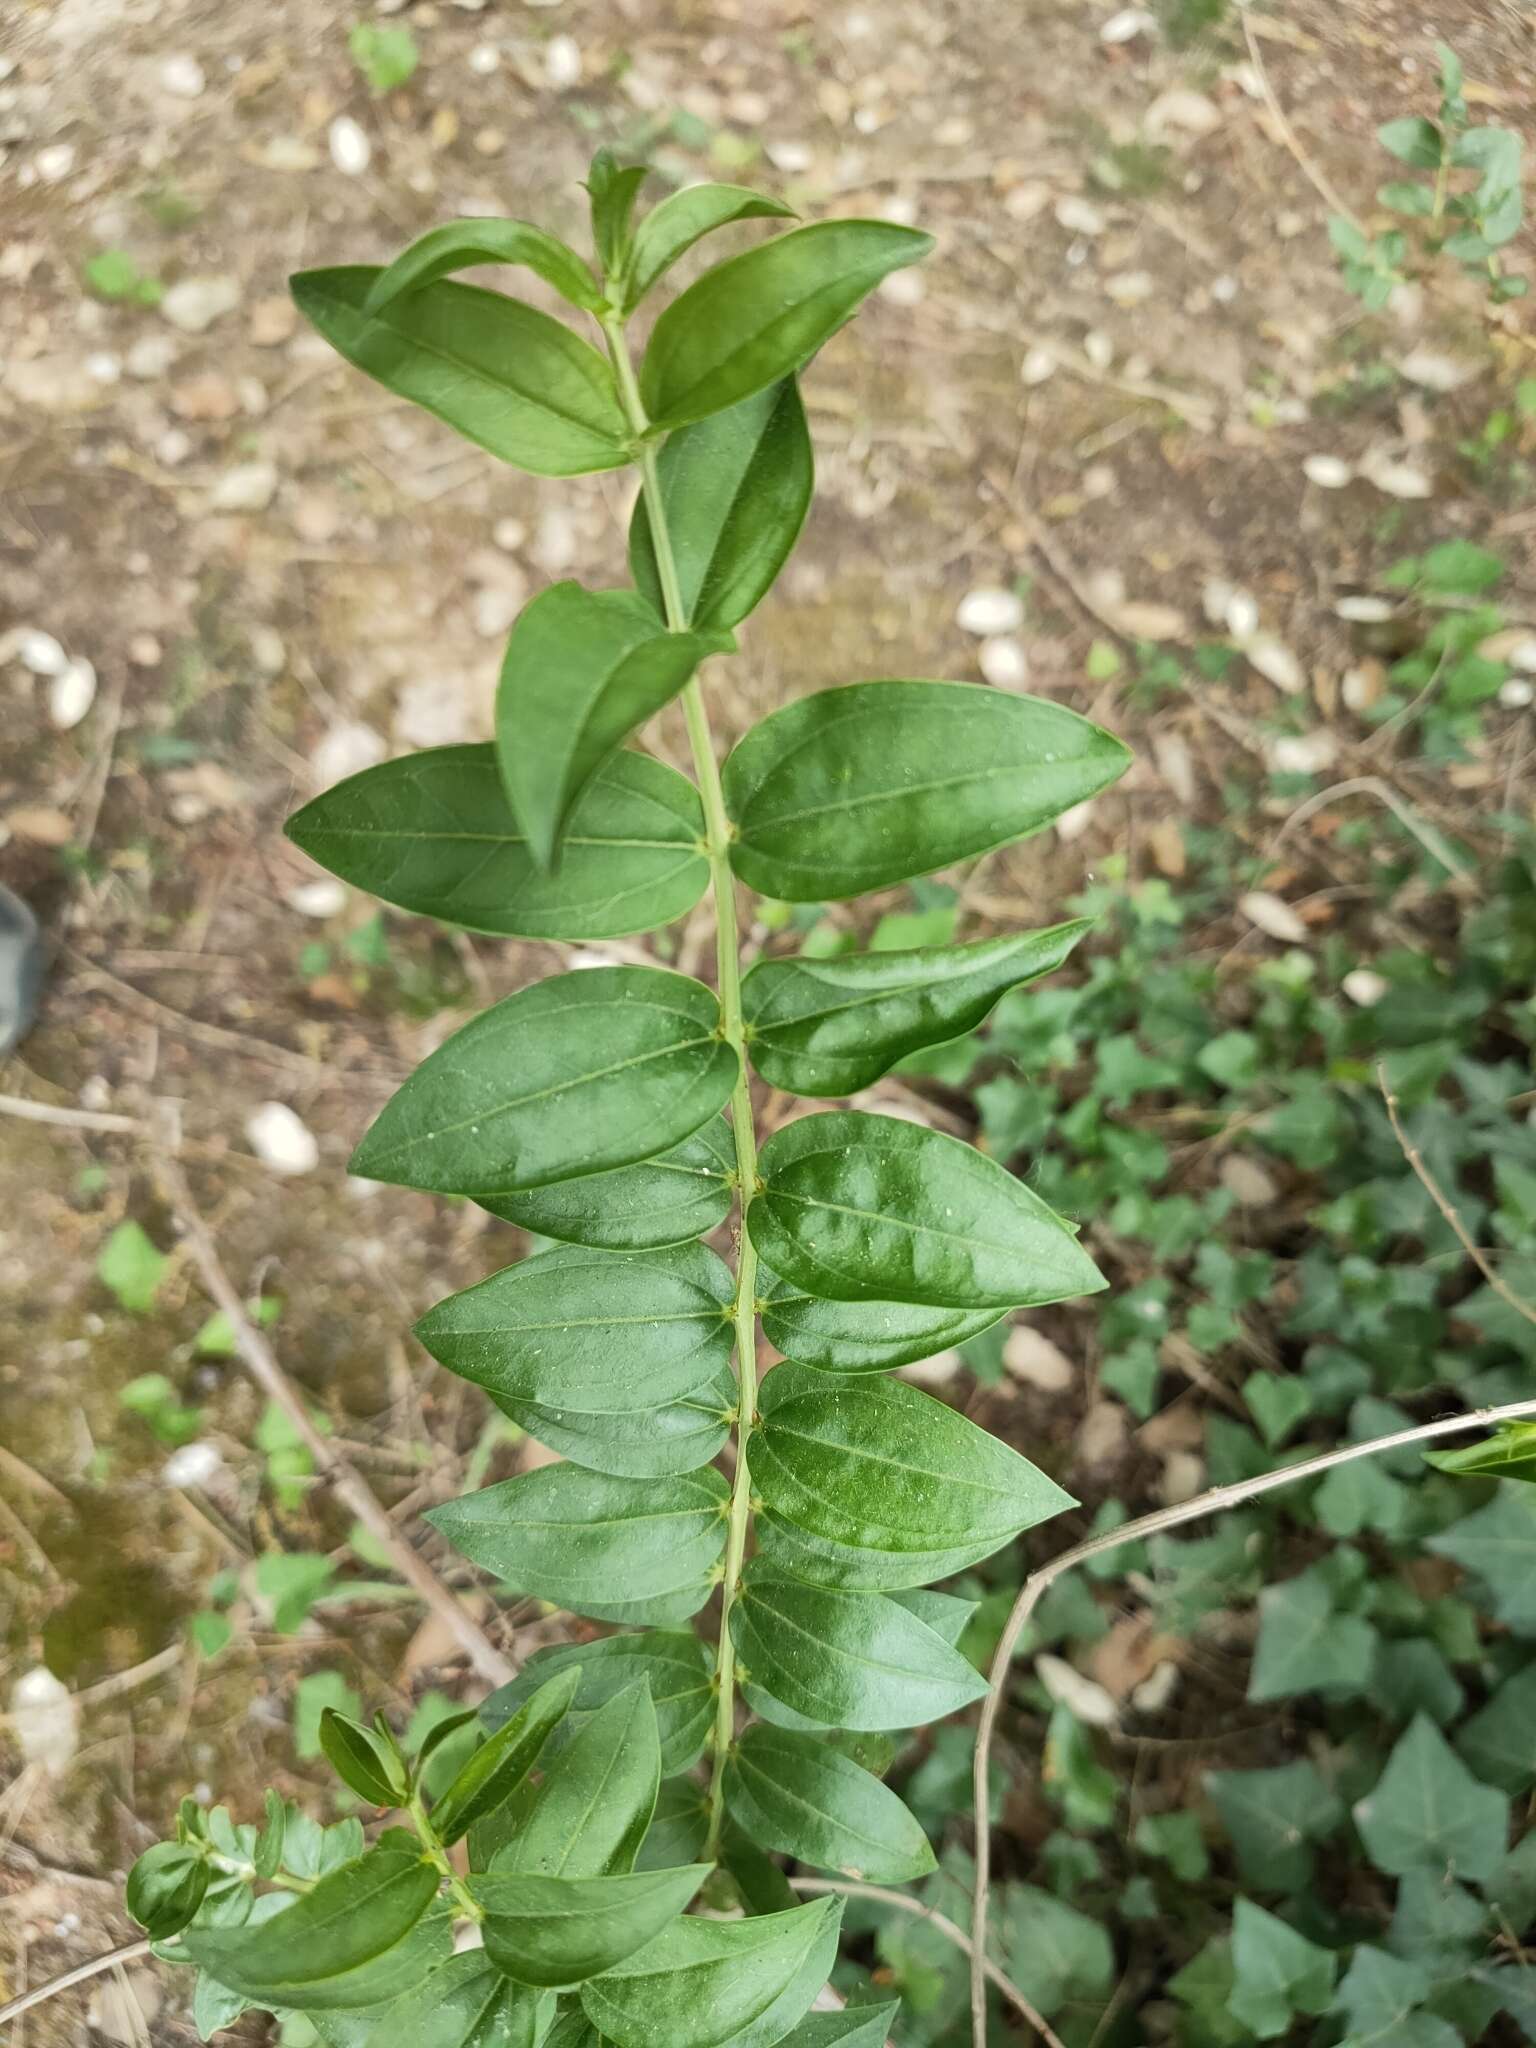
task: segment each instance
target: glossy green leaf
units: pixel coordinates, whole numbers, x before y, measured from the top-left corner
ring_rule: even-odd
[[[388,1808],[402,1806],[407,1794],[405,1775],[390,1749],[370,1730],[330,1706],[321,1712],[319,1727],[320,1747],[334,1769],[352,1791],[371,1805]]]
[[[814,1587],[752,1568],[731,1614],[732,1634],[743,1669],[760,1690],[804,1718],[830,1727],[869,1730],[904,1728],[940,1719],[982,1696],[987,1688],[973,1667],[928,1626],[899,1603],[879,1594],[843,1592]]]
[[[545,2000],[536,1989],[510,1981],[479,1948],[452,1957],[373,2022],[366,2048],[539,2048],[545,2014]]]
[[[584,1878],[562,1878],[523,1873],[491,1873],[470,1878],[468,1889],[485,1910],[483,1929],[486,1952],[498,1967],[518,1981],[541,1986],[570,1986],[601,1974],[653,1941],[680,1914],[709,1873],[711,1865],[699,1864],[677,1869]]]
[[[481,1205],[505,1220],[547,1237],[613,1251],[658,1249],[709,1234],[731,1212],[737,1160],[730,1123],[719,1115],[671,1149],[639,1164],[534,1190],[480,1195]]]
[[[657,427],[675,428],[725,409],[801,368],[855,311],[862,300],[892,271],[919,261],[933,248],[932,237],[912,229],[877,221],[825,221],[790,232],[724,262],[707,272],[666,308],[655,325],[640,372],[640,390],[649,417]]]
[[[733,1340],[730,1316],[735,1278],[723,1262],[699,1243],[631,1256],[565,1246],[536,1254],[437,1304],[416,1326],[416,1335],[437,1361],[496,1396],[561,1408],[638,1411],[691,1394],[729,1364]]]
[[[722,1366],[710,1380],[681,1397],[638,1413],[629,1407],[554,1407],[493,1394],[493,1399],[504,1414],[532,1437],[573,1462],[594,1471],[632,1478],[656,1477],[696,1470],[716,1456],[730,1436],[738,1406],[737,1384],[730,1366]]]
[[[519,1707],[539,1684],[557,1671],[579,1663],[582,1677],[565,1726],[574,1728],[641,1677],[647,1682],[657,1719],[663,1776],[670,1778],[690,1767],[699,1757],[714,1714],[713,1661],[705,1644],[693,1633],[657,1631],[644,1634],[621,1634],[582,1644],[559,1644],[533,1652],[518,1678],[489,1697],[481,1712],[487,1725],[494,1727]]]
[[[509,803],[538,868],[552,871],[574,808],[597,771],[636,728],[678,694],[703,658],[726,644],[718,635],[667,632],[640,594],[630,590],[590,591],[571,579],[546,588],[523,610],[509,637],[498,684],[495,719],[497,756]]]
[[[1485,1476],[1536,1483],[1536,1424],[1516,1422],[1502,1425],[1492,1436],[1459,1449],[1424,1453],[1425,1461],[1439,1469],[1460,1476]]]
[[[528,1874],[572,1878],[622,1874],[632,1869],[653,1817],[662,1777],[657,1721],[647,1682],[643,1677],[617,1693],[593,1714],[548,1767],[537,1790],[523,1799],[490,1866],[496,1874]]]
[[[1369,1858],[1379,1870],[1398,1877],[1415,1868],[1476,1882],[1489,1877],[1504,1857],[1508,1840],[1509,1804],[1503,1794],[1477,1781],[1426,1714],[1419,1714],[1398,1741],[1375,1788],[1354,1806],[1355,1822]]]
[[[350,1169],[359,1175],[435,1192],[498,1196],[636,1163],[673,1147],[721,1109],[737,1078],[738,1058],[721,1036],[718,1000],[702,983],[667,971],[625,965],[553,976],[494,1005],[449,1038],[391,1098],[354,1153]]]
[[[747,1454],[753,1485],[769,1521],[786,1523],[803,1544],[799,1570],[822,1585],[890,1590],[948,1577],[990,1554],[1014,1536],[1075,1504],[1069,1495],[1005,1443],[922,1390],[879,1376],[835,1377],[787,1363],[763,1382],[759,1426],[749,1435]]]
[[[418,1840],[404,1829],[390,1829],[365,1854],[328,1875],[271,1920],[243,1927],[191,1927],[180,1937],[190,1957],[232,1991],[258,2003],[309,2012],[366,2007],[399,1997],[448,1954],[452,1943],[446,1914],[427,1915],[438,1890],[438,1872],[424,1860]]]
[[[778,1129],[763,1148],[759,1165],[765,1186],[746,1212],[751,1239],[772,1270],[812,1292],[835,1300],[902,1301],[970,1310],[1046,1303],[1096,1291],[1106,1283],[1066,1223],[1001,1166],[958,1140],[910,1122],[852,1111],[806,1115]]]
[[[202,1905],[209,1886],[210,1865],[198,1847],[163,1841],[146,1850],[134,1863],[127,1877],[125,1899],[128,1912],[155,1940],[165,1940],[177,1934],[193,1920]]]
[[[290,283],[299,310],[345,360],[501,459],[536,475],[567,476],[621,467],[631,459],[629,432],[609,364],[596,349],[549,316],[502,294],[443,280],[396,301],[375,317],[362,310],[380,272],[374,267],[356,266],[299,273]]]
[[[806,2012],[829,1975],[836,1951],[843,1902],[830,1896],[783,1913],[733,1921],[684,1918],[613,1971],[582,1986],[583,2007],[602,2036],[620,2048],[772,2048]]]
[[[933,1357],[992,1327],[1002,1312],[996,1309],[958,1310],[898,1302],[864,1301],[854,1302],[826,1301],[761,1268],[760,1315],[765,1336],[787,1359],[825,1371],[846,1374],[883,1371]]]
[[[638,1854],[635,1867],[646,1869],[671,1867],[697,1860],[703,1852],[708,1833],[709,1814],[707,1790],[692,1777],[677,1777],[662,1782],[651,1824]]]
[[[750,218],[794,217],[792,208],[742,187],[707,182],[677,190],[655,206],[636,227],[617,297],[624,312],[632,311],[676,261],[705,235],[722,227]]]
[[[632,217],[639,191],[650,171],[647,164],[621,166],[611,151],[603,147],[594,154],[586,182],[589,199],[593,239],[605,277],[612,279],[622,270],[633,232]]]
[[[321,794],[287,820],[286,835],[310,857],[351,884],[404,909],[478,932],[542,939],[594,940],[654,929],[687,913],[707,886],[708,862],[700,849],[704,826],[699,794],[683,775],[643,754],[619,750],[600,766],[571,809],[557,874],[541,872],[511,812],[492,745],[431,748],[360,772]]]
[[[779,2048],[883,2048],[900,2008],[898,2002],[874,2006],[862,2004],[834,2012],[811,2014],[779,2044]]]
[[[284,1844],[287,1831],[287,1805],[281,1794],[269,1786],[264,1793],[264,1822],[252,1852],[252,1864],[257,1876],[264,1879],[272,1877],[282,1865]]]
[[[429,1510],[426,1517],[460,1552],[516,1589],[592,1618],[670,1625],[686,1619],[705,1603],[725,1544],[728,1484],[714,1468],[653,1480],[623,1479],[562,1463],[529,1472]]]
[[[1006,991],[1058,969],[1092,922],[1077,919],[1045,930],[989,939],[967,946],[870,953],[821,959],[796,958],[758,962],[743,979],[742,998],[752,1065],[773,1087],[804,1096],[847,1096],[869,1086],[909,1054],[974,1030]]]
[[[849,897],[941,868],[1033,833],[1117,780],[1131,758],[1121,741],[1062,706],[973,684],[898,680],[857,683],[795,699],[751,729],[730,755],[722,772],[727,809],[739,832],[730,857],[743,882],[766,894],[793,902]]]
[[[468,1758],[432,1810],[433,1830],[444,1844],[452,1844],[512,1798],[538,1760],[548,1740],[574,1698],[580,1679],[580,1668],[573,1665],[550,1677],[510,1720],[503,1724]]]
[[[511,219],[469,218],[444,223],[425,232],[378,274],[365,300],[363,312],[375,317],[394,301],[457,272],[482,265],[526,266],[575,307],[592,313],[603,304],[602,294],[588,267],[567,244],[535,225]]]
[[[731,1754],[724,1780],[727,1809],[752,1840],[766,1849],[855,1878],[897,1884],[918,1878],[936,1867],[930,1843],[915,1819],[892,1789],[840,1752],[814,1737],[757,1723],[746,1731]]]
[[[727,631],[746,617],[771,587],[804,522],[814,488],[814,457],[803,407],[793,378],[668,436],[657,460],[659,483],[686,618],[696,627]],[[646,497],[636,503],[630,531],[630,567],[636,583],[659,617],[666,614]]]

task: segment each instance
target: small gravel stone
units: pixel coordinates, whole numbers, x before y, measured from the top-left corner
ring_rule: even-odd
[[[551,38],[545,50],[545,78],[554,91],[565,91],[581,83],[583,72],[583,59],[580,46],[572,35],[562,33]]]
[[[383,760],[387,751],[384,739],[374,728],[358,721],[333,725],[317,744],[310,757],[310,766],[315,788],[324,789]]]
[[[163,90],[178,98],[195,99],[201,96],[206,87],[206,74],[197,59],[189,54],[178,54],[167,59],[160,69],[160,83]]]
[[[1023,601],[1016,593],[997,586],[979,586],[968,592],[957,609],[956,622],[962,631],[985,639],[1018,631],[1024,623],[1025,612]]]
[[[1050,348],[1043,345],[1037,345],[1028,349],[1021,366],[1021,381],[1028,387],[1038,386],[1049,380],[1058,367],[1056,356]]]
[[[1523,677],[1516,677],[1506,680],[1500,687],[1498,701],[1504,709],[1522,709],[1528,707],[1536,696],[1536,690],[1530,681]]]
[[[172,325],[185,332],[199,334],[233,310],[240,302],[241,288],[236,278],[225,275],[185,279],[170,287],[160,303],[160,312]]]
[[[78,657],[52,677],[48,694],[48,711],[51,722],[59,730],[71,730],[83,721],[90,711],[97,692],[97,678],[93,664]]]
[[[331,159],[337,170],[348,176],[359,176],[368,169],[372,159],[372,144],[367,134],[357,121],[348,116],[340,116],[331,123],[328,136]]]
[[[54,636],[39,629],[23,629],[15,645],[15,657],[34,675],[56,677],[69,667],[69,658],[63,646]]]
[[[45,184],[56,184],[68,177],[75,168],[77,155],[74,145],[69,143],[60,143],[40,149],[35,159],[35,167],[38,175]]]
[[[222,1468],[223,1460],[217,1445],[207,1442],[195,1442],[181,1447],[166,1461],[161,1470],[161,1479],[166,1486],[179,1489],[206,1486]]]
[[[320,877],[296,887],[289,892],[286,899],[288,906],[301,915],[318,921],[328,919],[340,913],[346,906],[347,897],[345,885],[337,879],[330,877]]]
[[[1243,651],[1247,660],[1257,672],[1283,692],[1296,695],[1305,688],[1305,677],[1300,662],[1294,653],[1279,640],[1269,635],[1255,635],[1244,644]]]
[[[1390,992],[1391,985],[1383,976],[1371,969],[1360,968],[1351,971],[1343,977],[1340,985],[1347,998],[1358,1007],[1370,1008],[1380,1003]]]
[[[1065,1392],[1073,1384],[1076,1374],[1072,1361],[1054,1342],[1029,1324],[1019,1324],[1010,1331],[1004,1346],[1003,1365],[1012,1377],[1044,1393],[1053,1394]]]
[[[210,506],[213,511],[227,513],[251,513],[263,511],[270,505],[278,485],[278,473],[275,465],[266,461],[253,461],[237,465],[220,478],[211,495]]]
[[[1353,480],[1354,471],[1351,465],[1336,456],[1325,454],[1316,454],[1307,456],[1303,463],[1303,471],[1308,480],[1322,488],[1333,490],[1344,488]]]
[[[299,1175],[313,1171],[319,1162],[320,1152],[316,1137],[288,1105],[278,1102],[267,1102],[260,1105],[247,1120],[244,1132],[258,1158],[273,1171],[287,1175]]]
[[[146,381],[155,380],[169,373],[177,358],[177,345],[170,335],[150,333],[140,337],[131,344],[125,358],[125,366],[129,376]]]
[[[1028,658],[1022,642],[1010,635],[996,635],[983,641],[977,652],[978,665],[985,680],[996,687],[1015,690],[1024,688],[1029,678]]]
[[[1034,1672],[1053,1700],[1068,1707],[1074,1718],[1091,1726],[1106,1728],[1116,1725],[1119,1717],[1115,1701],[1105,1687],[1081,1673],[1067,1661],[1048,1652],[1040,1652],[1034,1657]]]
[[[154,634],[146,632],[133,634],[127,645],[128,660],[136,667],[150,668],[158,665],[164,656],[161,643]]]
[[[1068,194],[1057,200],[1053,215],[1060,226],[1072,233],[1092,238],[1101,235],[1107,227],[1107,217],[1102,208],[1082,195]]]

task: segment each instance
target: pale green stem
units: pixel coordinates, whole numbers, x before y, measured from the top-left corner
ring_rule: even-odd
[[[409,1817],[428,1858],[446,1881],[450,1896],[459,1915],[477,1923],[485,1920],[484,1908],[472,1896],[450,1862],[445,1847],[437,1835],[419,1795],[413,1796],[407,1809]]]
[[[736,1663],[730,1620],[739,1591],[751,1518],[751,1486],[744,1446],[756,1412],[756,1253],[745,1226],[745,1211],[758,1183],[757,1151],[741,999],[740,943],[729,846],[732,837],[701,687],[696,675],[684,688],[682,704],[706,821],[706,843],[716,915],[718,983],[724,1037],[737,1054],[740,1069],[730,1103],[738,1179],[737,1280],[734,1310],[738,1388],[735,1477],[729,1512],[717,1662],[717,1705],[705,1857],[716,1859],[724,1817],[723,1775],[735,1728]],[[616,314],[602,321],[627,418],[639,442],[638,459],[668,627],[684,631],[688,625],[659,480],[655,447],[644,439],[649,427],[620,320]]]

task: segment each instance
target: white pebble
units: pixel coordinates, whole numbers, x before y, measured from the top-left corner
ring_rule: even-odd
[[[170,56],[163,64],[160,73],[160,83],[163,90],[178,98],[195,99],[201,96],[206,86],[206,75],[202,66],[195,57],[188,54]]]
[[[180,1448],[166,1461],[161,1470],[162,1483],[171,1488],[204,1487],[222,1468],[223,1459],[217,1446],[209,1442],[194,1442]]]
[[[484,638],[497,639],[508,632],[521,607],[521,592],[516,589],[489,587],[476,591],[471,607],[471,618],[475,631]]]
[[[121,381],[123,370],[123,359],[111,351],[99,351],[88,355],[85,365],[87,374],[98,383],[107,386],[114,385]]]
[[[77,657],[51,679],[48,697],[48,709],[51,722],[58,730],[69,730],[80,724],[88,714],[96,697],[97,681],[95,669],[89,661]]]
[[[1238,898],[1237,908],[1255,927],[1266,935],[1284,943],[1301,944],[1308,939],[1308,929],[1296,912],[1278,896],[1266,891],[1252,891]]]
[[[1093,811],[1093,799],[1087,799],[1063,811],[1055,821],[1055,828],[1058,838],[1064,843],[1071,843],[1080,837],[1087,830]]]
[[[579,85],[583,72],[583,62],[581,49],[575,38],[568,34],[559,34],[551,38],[545,52],[545,76],[550,87],[558,92]]]
[[[152,380],[168,373],[176,360],[177,346],[171,336],[151,332],[135,340],[127,351],[125,366],[129,375],[140,380]]]
[[[962,631],[984,638],[1016,632],[1023,624],[1025,613],[1022,599],[1014,592],[995,586],[980,586],[968,592],[957,609],[956,622]]]
[[[31,673],[38,676],[58,676],[69,667],[69,658],[60,642],[52,635],[38,629],[24,629],[15,648],[16,656]]]
[[[476,75],[485,76],[492,74],[499,68],[500,60],[497,50],[490,44],[479,44],[471,52],[469,58],[469,67]]]
[[[920,272],[911,268],[895,271],[883,280],[878,288],[879,296],[901,307],[914,307],[923,301],[926,291],[925,282]]]
[[[1272,741],[1269,751],[1270,764],[1278,773],[1313,774],[1321,772],[1334,764],[1338,755],[1338,744],[1333,734],[1324,727],[1308,734],[1281,736]]]
[[[506,553],[515,553],[526,544],[528,535],[525,523],[519,519],[508,517],[497,521],[492,530],[492,539],[497,547]]]
[[[1307,479],[1322,488],[1332,490],[1344,488],[1353,480],[1354,473],[1353,468],[1339,457],[1326,454],[1314,454],[1305,458],[1302,467]]]
[[[263,511],[270,505],[278,485],[278,473],[274,464],[263,460],[236,465],[222,476],[214,487],[210,501],[211,509],[217,512],[244,513]]]
[[[323,789],[384,760],[387,750],[384,740],[376,730],[361,721],[342,722],[331,727],[316,746],[310,758],[311,772],[316,789]]]
[[[1178,1688],[1181,1676],[1179,1667],[1173,1660],[1163,1660],[1157,1664],[1149,1675],[1133,1688],[1130,1697],[1131,1706],[1140,1714],[1153,1715],[1160,1713],[1170,1704]]]
[[[814,159],[814,152],[806,142],[784,139],[767,142],[766,153],[776,169],[788,175],[802,174],[810,169]]]
[[[10,1695],[10,1721],[25,1763],[39,1763],[51,1776],[63,1772],[74,1755],[77,1739],[79,1708],[66,1686],[48,1669],[40,1665],[25,1673],[15,1684]]]
[[[1384,494],[1400,500],[1422,500],[1432,497],[1433,485],[1431,477],[1415,464],[1395,460],[1383,451],[1370,451],[1359,465],[1360,473]]]
[[[1103,210],[1087,198],[1069,193],[1058,200],[1054,209],[1054,216],[1059,225],[1073,234],[1095,237],[1103,233],[1107,225],[1107,218]]]
[[[1085,337],[1083,345],[1085,354],[1092,367],[1101,372],[1107,371],[1114,360],[1114,348],[1110,337],[1101,331],[1093,330]]]
[[[153,452],[158,462],[166,468],[174,468],[186,461],[193,451],[193,444],[189,435],[181,428],[170,428],[154,443]]]
[[[1341,987],[1347,998],[1359,1007],[1369,1008],[1379,1004],[1390,991],[1390,982],[1372,969],[1360,968],[1351,971],[1342,978]]]
[[[1388,599],[1367,593],[1359,593],[1340,598],[1334,605],[1335,616],[1347,622],[1366,624],[1384,623],[1393,617],[1396,609],[1393,603]]]
[[[1033,387],[1044,383],[1054,374],[1058,366],[1054,352],[1043,344],[1028,349],[1021,366],[1021,381],[1027,386]]]
[[[1512,677],[1501,685],[1497,700],[1504,709],[1523,709],[1531,704],[1536,693],[1531,682],[1523,677]]]
[[[1099,35],[1101,42],[1112,45],[1128,42],[1156,28],[1155,18],[1145,10],[1133,7],[1120,10],[1110,17],[1100,28]]]
[[[160,303],[159,311],[172,325],[186,332],[199,333],[230,312],[239,304],[241,293],[239,282],[231,276],[186,278],[169,288]]]
[[[35,167],[38,175],[46,184],[58,183],[68,176],[75,167],[76,153],[74,146],[68,143],[61,143],[39,150],[35,160]]]
[[[310,1172],[318,1165],[320,1156],[318,1141],[293,1110],[286,1104],[270,1101],[259,1106],[246,1121],[245,1132],[251,1147],[263,1164],[279,1174],[298,1175]]]
[[[1228,273],[1214,278],[1210,287],[1211,296],[1218,304],[1230,304],[1237,297],[1239,289],[1238,281]]]
[[[1019,1324],[1010,1331],[1004,1346],[1003,1361],[1005,1369],[1012,1377],[1045,1393],[1063,1393],[1073,1384],[1076,1374],[1072,1361],[1052,1340],[1029,1324]]]
[[[986,681],[996,687],[1007,689],[1022,689],[1029,680],[1029,662],[1023,645],[1015,636],[995,635],[984,640],[978,650],[977,658],[980,671]]]
[[[347,898],[345,885],[333,877],[321,877],[289,890],[286,900],[289,906],[300,915],[317,920],[326,920],[345,909]]]
[[[1259,610],[1256,600],[1245,590],[1233,588],[1228,595],[1225,610],[1225,624],[1232,637],[1241,642],[1252,636],[1258,628]]]
[[[1115,1725],[1118,1720],[1118,1710],[1112,1697],[1104,1687],[1081,1673],[1063,1659],[1046,1651],[1035,1656],[1033,1669],[1053,1701],[1066,1706],[1076,1719],[1088,1725],[1107,1728]]]
[[[1297,694],[1305,688],[1305,678],[1299,660],[1291,650],[1271,635],[1256,635],[1245,643],[1243,651],[1250,665],[1267,680],[1286,693]]]
[[[372,145],[366,132],[356,120],[348,116],[339,116],[331,123],[328,138],[331,158],[337,170],[348,176],[359,176],[368,169],[372,158]]]

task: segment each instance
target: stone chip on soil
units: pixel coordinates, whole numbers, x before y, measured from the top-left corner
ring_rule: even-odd
[[[314,1135],[288,1105],[271,1101],[259,1105],[245,1123],[245,1134],[256,1156],[273,1171],[287,1175],[301,1175],[314,1170],[320,1159],[319,1145]]]
[[[217,275],[184,279],[169,288],[160,302],[159,309],[163,317],[180,330],[189,333],[201,333],[235,309],[241,298],[241,286],[233,276]]]

